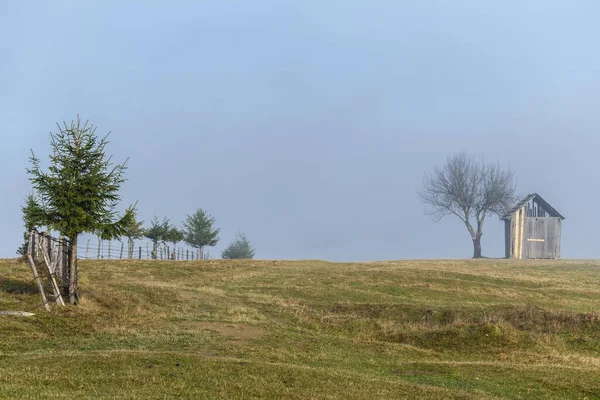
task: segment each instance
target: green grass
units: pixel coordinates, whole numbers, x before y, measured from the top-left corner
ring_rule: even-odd
[[[126,399],[178,399],[258,398],[277,399],[388,399],[401,398],[478,399],[509,398],[600,399],[600,261],[518,261],[498,260],[412,261],[345,264],[314,261],[221,261],[187,262],[96,261],[80,262],[81,306],[40,310],[39,297],[27,266],[16,260],[0,260],[0,310],[35,311],[35,317],[0,316],[0,398],[29,399],[105,398]]]

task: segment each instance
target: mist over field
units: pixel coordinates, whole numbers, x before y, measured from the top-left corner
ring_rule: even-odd
[[[119,162],[131,157],[122,194],[124,207],[137,201],[141,220],[149,221],[155,213],[179,223],[200,206],[214,215],[223,237],[212,253],[218,255],[237,232],[245,232],[257,247],[257,258],[352,260],[470,257],[472,251],[468,233],[458,219],[449,217],[436,224],[427,215],[417,196],[423,174],[460,150],[514,169],[520,194],[538,192],[568,219],[564,222],[562,255],[566,258],[595,258],[600,255],[595,233],[600,217],[585,202],[598,196],[599,172],[594,163],[599,145],[600,55],[596,50],[600,5],[593,1],[506,1],[494,4],[471,1],[420,3],[349,1],[261,1],[246,3],[226,1],[128,2],[21,1],[4,5],[0,18],[2,64],[0,78],[0,118],[3,134],[0,155],[4,193],[0,198],[0,257],[14,257],[23,232],[19,209],[31,187],[26,171],[30,149],[47,162],[50,131],[56,131],[55,123],[74,119],[78,113],[96,125],[101,133],[112,131],[108,152]],[[482,241],[484,257],[504,256],[503,225],[494,217],[487,220]]]

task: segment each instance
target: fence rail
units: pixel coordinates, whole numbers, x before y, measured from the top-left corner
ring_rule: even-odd
[[[77,268],[71,269],[72,253],[71,242],[61,236],[59,239],[52,237],[50,233],[46,232],[41,233],[34,229],[30,232],[26,254],[26,257],[41,296],[42,306],[50,312],[50,305],[49,298],[54,300],[59,306],[65,306],[63,295],[68,296],[73,305],[77,303]],[[133,242],[98,240],[93,246],[90,238],[86,243],[77,246],[77,259],[118,259],[173,260],[181,261],[192,260],[210,259],[210,255],[204,256],[200,250],[182,246],[171,246],[161,243],[153,247],[147,241],[144,246],[134,246]],[[52,292],[47,296],[45,289],[44,276]]]
[[[85,260],[104,259],[127,259],[150,260],[169,260],[180,261],[193,260],[210,259],[210,254],[203,255],[198,249],[182,246],[172,246],[161,244],[155,247],[151,244],[147,243],[143,245],[135,245],[122,241],[101,241],[93,242],[89,240],[85,243],[80,243],[77,248],[77,258]]]
[[[38,270],[41,270],[46,276],[52,290],[52,295],[57,304],[61,306],[65,306],[61,291],[61,285],[64,288],[66,282],[68,293],[68,287],[69,265],[68,261],[70,244],[66,240],[54,238],[46,232],[40,233],[33,229],[30,233],[29,238],[26,256],[31,269],[42,300],[42,304],[46,310],[50,311],[49,301],[44,289],[44,284]]]

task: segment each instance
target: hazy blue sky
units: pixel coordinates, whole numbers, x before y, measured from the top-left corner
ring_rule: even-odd
[[[104,132],[113,131],[109,150],[118,161],[130,157],[128,179],[122,191],[124,206],[138,200],[141,219],[149,220],[155,212],[179,222],[200,206],[213,215],[222,231],[222,242],[210,253],[217,254],[237,231],[244,231],[257,247],[258,258],[353,260],[470,257],[473,247],[464,225],[450,217],[435,225],[416,196],[424,172],[461,149],[514,168],[520,193],[538,192],[567,217],[563,230],[563,257],[600,257],[597,232],[600,216],[595,202],[600,196],[600,168],[598,164],[600,105],[600,1],[380,1],[325,0],[278,1],[4,1],[0,7],[0,98],[2,194],[0,201],[0,256],[11,257],[21,241],[22,225],[19,207],[30,188],[26,173],[30,148],[47,161],[49,134],[57,121],[72,120],[78,112]],[[503,256],[503,227],[496,217],[487,221],[483,238],[484,256]]]

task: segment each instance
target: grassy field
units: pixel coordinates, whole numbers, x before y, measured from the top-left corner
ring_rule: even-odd
[[[82,398],[87,399],[207,399],[230,398],[305,399],[393,399],[397,398],[482,399],[509,398],[600,399],[600,261],[510,261],[506,260],[412,261],[345,264],[314,261],[217,261],[195,262],[96,261],[80,262],[81,305],[46,312],[39,309],[39,298],[27,266],[15,260],[0,260],[0,310],[33,311],[35,317],[0,316],[0,398],[28,399]]]

